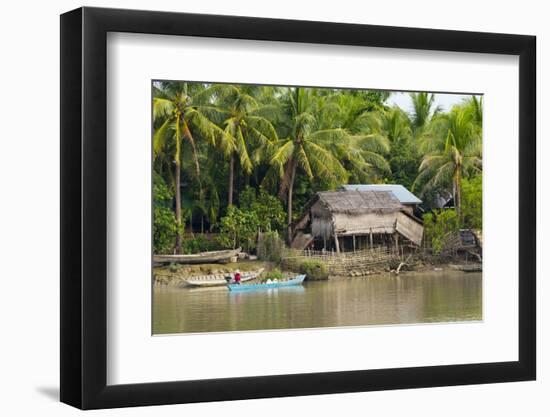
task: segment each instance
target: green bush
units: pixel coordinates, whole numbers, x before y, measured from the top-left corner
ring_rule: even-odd
[[[255,248],[256,236],[259,226],[259,221],[256,212],[244,211],[234,206],[228,207],[226,216],[222,217],[220,221],[220,234],[218,237],[218,243],[222,246],[228,248],[244,247],[246,251]]]
[[[460,229],[460,225],[458,217],[454,209],[445,209],[436,211],[433,213],[428,213],[423,216],[424,224],[425,237],[431,244],[432,250],[434,254],[439,254],[443,248],[444,239],[447,235]]]
[[[258,238],[256,253],[257,253],[258,259],[266,261],[275,262],[279,263],[281,260],[285,246],[284,242],[280,237],[278,231],[271,231],[269,232],[261,233]]]
[[[462,208],[463,224],[465,228],[478,229],[482,229],[482,176],[480,175],[470,179],[464,179],[462,182]]]
[[[177,227],[174,215],[172,211],[163,207],[154,207],[153,214],[154,219],[153,226],[153,241],[154,253],[158,254],[165,253],[171,253],[174,245]]]
[[[204,235],[198,235],[191,238],[187,238],[182,241],[182,250],[184,254],[190,254],[202,252],[215,250],[220,248],[219,244],[215,241],[207,239]]]
[[[321,280],[328,279],[328,270],[326,266],[323,262],[314,260],[306,260],[301,263],[299,267],[301,273],[307,275],[308,279],[315,280]]]
[[[228,207],[225,216],[221,218],[219,223],[220,233],[218,240],[219,244],[224,247],[231,248],[242,247],[248,251],[255,249],[258,231],[268,232],[282,230],[285,224],[285,215],[280,200],[262,190],[257,194],[255,188],[247,187],[239,194],[239,207],[233,206]]]
[[[282,231],[285,225],[285,213],[281,202],[278,198],[267,193],[262,187],[257,194],[255,189],[251,187],[247,187],[239,194],[239,208],[244,211],[256,213],[255,214],[258,220],[258,227],[263,231]]]
[[[153,245],[154,253],[171,253],[174,246],[177,228],[175,217],[170,207],[173,198],[172,194],[164,182],[161,176],[154,172],[153,179]]]

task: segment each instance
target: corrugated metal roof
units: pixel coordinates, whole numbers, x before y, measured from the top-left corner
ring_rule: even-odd
[[[348,191],[391,191],[399,201],[403,204],[419,204],[423,202],[403,186],[398,184],[349,184],[340,186],[341,189]]]

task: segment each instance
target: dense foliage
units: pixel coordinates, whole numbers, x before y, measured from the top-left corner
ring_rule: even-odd
[[[177,227],[173,211],[171,209],[171,204],[174,197],[162,179],[159,174],[154,173],[153,178],[153,248],[155,253],[163,253],[170,252],[173,246],[175,239]]]
[[[332,190],[344,183],[394,183],[403,185],[423,198],[428,224],[436,222],[432,210],[438,208],[441,200],[454,199],[459,227],[481,228],[481,178],[482,162],[481,147],[482,103],[475,96],[445,113],[434,105],[434,95],[427,93],[411,93],[412,111],[408,113],[398,107],[391,107],[386,103],[391,93],[380,91],[171,82],[155,82],[153,86],[154,224],[154,249],[156,253],[165,252],[187,253],[221,247],[230,248],[241,246],[249,251],[255,249],[258,232],[275,234],[288,239],[291,223],[297,219],[306,203],[317,191]]]
[[[285,225],[285,213],[280,200],[276,197],[268,194],[264,189],[260,189],[259,194],[253,187],[246,187],[239,196],[239,205],[241,210],[255,213],[258,219],[258,226],[261,231],[274,231],[283,229]]]
[[[425,235],[431,245],[432,249],[435,254],[438,254],[442,251],[445,238],[451,233],[460,230],[460,223],[457,215],[457,211],[453,209],[446,209],[444,210],[438,210],[432,213],[426,214],[424,218]]]
[[[260,221],[256,213],[242,210],[234,206],[229,206],[227,210],[227,214],[221,218],[220,225],[220,232],[218,240],[222,246],[234,248],[241,247],[247,250],[251,249],[255,247],[255,237],[258,230]]]
[[[478,175],[470,179],[464,179],[462,185],[462,204],[463,228],[482,229],[482,176]]]
[[[216,241],[208,238],[203,234],[197,234],[196,236],[184,238],[182,242],[182,253],[186,254],[190,254],[220,249],[223,247]]]
[[[306,260],[301,263],[299,267],[300,272],[304,274],[311,280],[319,280],[328,279],[329,274],[328,273],[328,269],[325,263],[321,261],[315,260]]]

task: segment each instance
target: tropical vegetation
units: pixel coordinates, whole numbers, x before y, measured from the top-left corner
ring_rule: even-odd
[[[319,190],[332,190],[345,183],[395,183],[404,185],[422,198],[427,230],[468,227],[481,229],[482,117],[482,100],[474,95],[446,111],[435,105],[435,95],[428,93],[410,93],[411,107],[409,111],[388,104],[392,93],[382,91],[262,86],[163,81],[153,83],[153,236],[155,253],[191,253],[203,250],[242,247],[249,251],[255,250],[258,233],[289,239],[292,225],[309,199]],[[442,209],[445,204],[456,209]]]

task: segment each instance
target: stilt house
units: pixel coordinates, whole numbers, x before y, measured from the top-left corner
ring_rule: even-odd
[[[352,251],[383,245],[397,245],[404,244],[421,245],[423,233],[423,223],[412,214],[412,209],[401,202],[391,190],[376,190],[354,191],[339,190],[328,192],[318,192],[308,205],[302,217],[294,226],[294,238],[292,248],[302,249],[307,247],[319,250]]]

